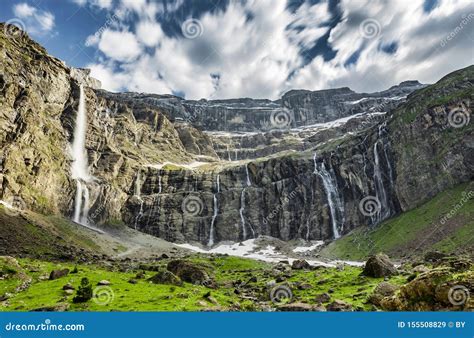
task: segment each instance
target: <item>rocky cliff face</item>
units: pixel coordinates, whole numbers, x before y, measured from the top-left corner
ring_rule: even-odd
[[[93,178],[87,185],[90,192],[88,222],[98,226],[104,223],[119,222],[171,241],[196,241],[208,246],[224,240],[236,241],[267,234],[287,241],[296,238],[329,240],[338,237],[363,224],[375,225],[399,212],[412,208],[446,188],[473,178],[473,141],[471,118],[472,113],[474,66],[454,73],[426,88],[416,82],[407,82],[383,92],[371,94],[357,94],[346,88],[318,92],[291,91],[278,101],[243,99],[215,101],[186,101],[172,96],[129,93],[114,94],[95,88],[99,85],[84,73],[80,76],[23,34],[6,36],[1,25],[0,40],[2,50],[0,88],[0,129],[1,149],[0,198],[6,202],[48,213],[60,213],[68,217],[72,215],[77,184],[70,176],[72,156],[70,149],[79,102],[79,83],[85,84],[87,120],[86,147],[89,171]]]

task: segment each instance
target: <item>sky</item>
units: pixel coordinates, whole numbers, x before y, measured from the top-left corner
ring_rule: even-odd
[[[101,81],[103,88],[112,91],[130,91],[177,95],[189,99],[219,99],[244,97],[277,99],[290,89],[315,90],[342,87],[348,87],[359,92],[381,91],[406,80],[418,80],[423,83],[433,83],[452,71],[472,64],[474,59],[474,1],[465,0],[254,0],[82,0],[0,0],[0,21],[12,23],[27,31],[31,37],[46,47],[50,54],[64,60],[69,66],[90,68],[93,76]]]

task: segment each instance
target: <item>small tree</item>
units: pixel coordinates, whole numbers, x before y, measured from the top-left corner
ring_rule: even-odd
[[[91,299],[93,295],[93,291],[92,286],[89,281],[88,278],[84,277],[81,281],[81,285],[79,287],[73,300],[74,303],[81,303],[86,302]]]

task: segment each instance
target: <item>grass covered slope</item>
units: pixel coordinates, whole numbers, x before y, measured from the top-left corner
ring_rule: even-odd
[[[321,251],[322,257],[345,259],[361,260],[372,254],[383,251],[392,257],[407,257],[421,254],[428,251],[436,250],[448,253],[463,252],[473,254],[474,248],[474,183],[470,182],[445,191],[423,205],[384,222],[375,228],[362,227],[356,229],[349,234],[333,242]]]
[[[4,276],[0,280],[0,295],[10,294],[0,307],[0,311],[23,311],[53,309],[77,311],[188,311],[221,310],[256,311],[267,309],[275,305],[270,301],[270,291],[275,279],[274,265],[248,259],[221,256],[214,258],[189,258],[190,261],[207,266],[212,270],[216,286],[210,288],[185,282],[182,286],[151,283],[148,279],[157,273],[153,271],[139,270],[124,272],[91,265],[77,265],[77,271],[55,280],[47,280],[51,270],[67,268],[74,272],[75,264],[53,263],[35,260],[19,259],[17,264],[0,257]],[[345,267],[342,271],[332,268],[320,268],[315,271],[307,270],[290,270],[281,274],[289,278],[283,283],[292,289],[294,300],[311,305],[317,305],[316,297],[324,292],[331,296],[321,304],[326,305],[337,299],[345,302],[360,310],[369,310],[373,307],[366,303],[366,298],[384,278],[371,278],[360,276],[361,268],[353,267]],[[83,277],[88,278],[97,297],[82,303],[74,303],[73,299]],[[393,284],[400,285],[406,280],[403,276],[397,276],[390,279]],[[62,288],[68,283],[75,288],[74,293],[68,294]],[[157,269],[168,262],[164,261],[144,269]],[[97,285],[100,280],[108,280],[111,284],[106,287]],[[28,287],[21,287],[26,283]]]

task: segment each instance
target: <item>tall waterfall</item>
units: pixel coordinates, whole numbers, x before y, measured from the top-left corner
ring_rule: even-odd
[[[240,207],[239,212],[241,220],[242,234],[244,242],[247,238],[247,236],[246,225],[244,216],[245,204],[245,188],[244,188],[241,193],[240,200]]]
[[[314,164],[314,173],[321,177],[326,194],[331,216],[332,227],[335,240],[340,237],[340,233],[343,229],[344,225],[344,204],[339,193],[337,185],[337,181],[334,173],[327,170],[324,161],[319,165],[316,160],[316,153],[313,158]]]
[[[383,179],[383,169],[381,165],[381,155],[388,170],[390,187],[394,185],[393,178],[393,170],[389,159],[386,150],[387,145],[385,141],[384,135],[386,124],[384,123],[379,126],[378,131],[378,139],[375,143],[373,148],[374,158],[374,181],[376,197],[380,203],[380,210],[376,213],[375,218],[373,223],[376,224],[391,216],[392,211],[390,205],[390,200]]]
[[[251,186],[251,182],[249,172],[248,164],[246,164],[246,180],[247,186]]]
[[[217,182],[216,180],[217,191],[213,196],[213,214],[211,222],[210,229],[208,245],[210,247],[214,245],[214,229],[215,221],[217,217],[218,213],[218,203],[217,196],[220,192],[220,177],[221,176],[217,175]]]
[[[88,171],[88,166],[87,155],[85,147],[85,143],[87,127],[87,116],[85,98],[83,85],[81,83],[80,88],[80,92],[79,105],[75,123],[74,138],[72,148],[72,154],[73,160],[71,169],[72,177],[76,182],[76,191],[74,212],[73,221],[83,225],[88,225],[89,201],[89,190],[87,183],[92,181],[92,177]]]
[[[245,219],[244,215],[245,207],[245,196],[246,188],[243,188],[241,192],[240,201],[240,207],[239,212],[241,220],[242,234],[244,242],[247,238],[247,232]],[[248,164],[245,166],[246,172],[246,183],[247,187],[251,187],[251,182],[249,173]],[[255,234],[253,229],[251,226],[251,230],[253,234],[253,237],[255,237]]]
[[[143,216],[143,207],[144,201],[141,197],[141,186],[140,171],[138,171],[137,177],[135,181],[135,188],[134,195],[139,199],[140,203],[140,207],[139,214],[136,216],[134,225],[135,231],[137,228],[138,223]]]

